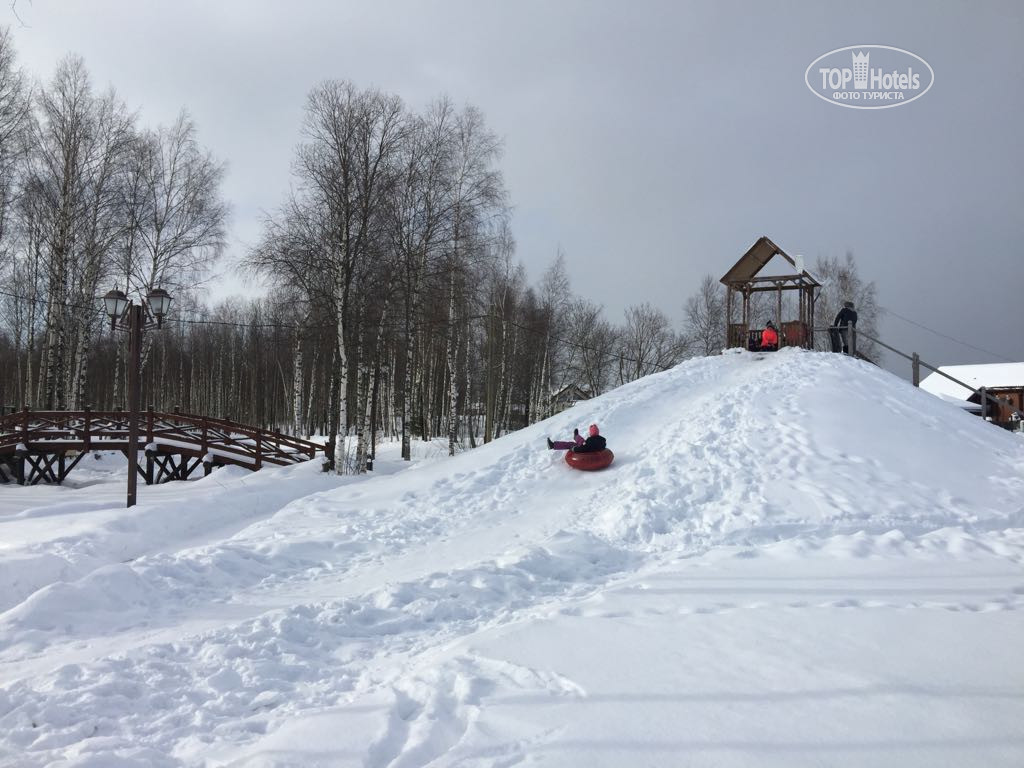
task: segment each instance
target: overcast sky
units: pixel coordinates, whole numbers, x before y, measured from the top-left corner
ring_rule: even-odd
[[[603,305],[610,320],[619,324],[625,307],[649,300],[681,325],[683,303],[707,272],[720,278],[761,234],[812,264],[817,256],[853,254],[863,278],[876,281],[881,304],[892,311],[880,324],[882,340],[937,364],[1024,360],[1024,56],[1024,2],[1009,2],[520,2],[317,2],[281,1],[17,0],[14,10],[4,1],[0,21],[10,26],[21,66],[45,80],[68,51],[82,55],[97,86],[113,85],[146,126],[170,121],[183,106],[193,115],[203,144],[230,166],[224,192],[232,205],[231,256],[240,255],[258,237],[260,212],[275,209],[287,191],[305,96],[318,81],[337,78],[393,92],[417,109],[441,94],[479,107],[506,145],[502,166],[513,204],[517,254],[535,283],[561,246],[566,255],[573,291]],[[935,72],[933,88],[910,105],[872,111],[841,108],[814,96],[804,83],[804,71],[818,56],[846,45],[888,44],[926,59]],[[909,365],[890,358],[888,367],[909,378]],[[238,281],[226,280],[215,295],[236,290]]]

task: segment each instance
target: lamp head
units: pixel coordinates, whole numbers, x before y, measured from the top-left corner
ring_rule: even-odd
[[[125,312],[130,302],[125,294],[121,291],[115,288],[108,292],[104,297],[104,301],[106,314],[110,317],[112,326]]]
[[[162,320],[169,310],[170,305],[172,301],[172,296],[165,290],[161,288],[153,288],[147,295],[147,303],[152,314],[156,317],[158,325],[162,324]]]

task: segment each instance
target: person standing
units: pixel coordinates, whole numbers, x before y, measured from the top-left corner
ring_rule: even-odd
[[[849,354],[849,335],[851,327],[855,328],[858,316],[852,301],[844,301],[843,306],[837,314],[830,332],[832,352]]]
[[[779,336],[772,321],[768,320],[765,328],[762,332],[761,339],[761,351],[777,351],[779,344]]]

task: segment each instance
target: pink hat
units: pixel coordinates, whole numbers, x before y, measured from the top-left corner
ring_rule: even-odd
[[[589,434],[592,436],[597,436],[599,433],[598,425],[592,423],[589,427]]]

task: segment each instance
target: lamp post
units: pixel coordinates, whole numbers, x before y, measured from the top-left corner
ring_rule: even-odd
[[[137,485],[141,352],[143,331],[147,328],[162,326],[162,320],[169,308],[172,298],[169,293],[159,287],[148,292],[145,300],[135,303],[119,290],[113,289],[104,296],[105,310],[111,321],[111,328],[126,331],[129,335],[129,358],[128,405],[129,415],[127,507],[135,506]]]

